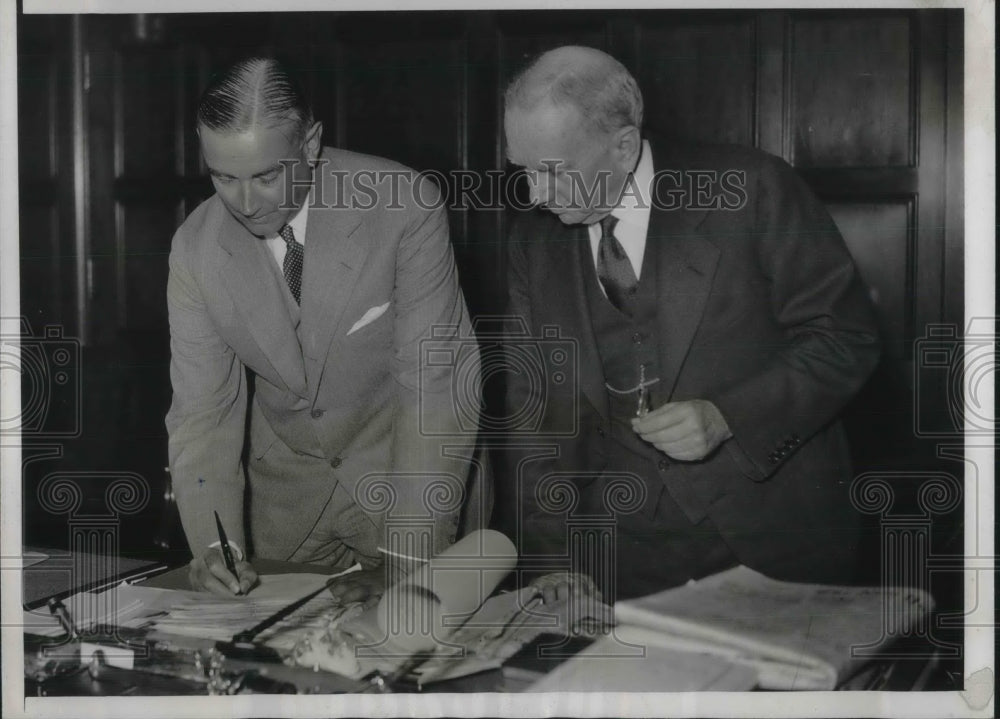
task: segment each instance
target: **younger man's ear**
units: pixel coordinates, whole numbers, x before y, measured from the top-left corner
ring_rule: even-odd
[[[309,160],[314,161],[318,158],[322,148],[322,122],[317,121],[308,130],[303,141],[306,151],[306,155]]]

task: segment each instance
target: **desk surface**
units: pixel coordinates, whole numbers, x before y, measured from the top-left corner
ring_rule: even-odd
[[[885,674],[888,680],[883,685],[872,688],[903,690],[926,689],[955,689],[942,683],[942,667],[935,661],[900,660],[892,663],[892,678],[882,668],[873,667],[873,671]],[[34,574],[31,591],[33,596],[44,602],[44,597],[61,591],[67,594],[73,590],[68,588],[71,583],[67,571],[72,566],[73,556],[65,552],[58,554],[42,550],[51,557],[44,562],[25,569],[25,601],[29,595],[28,578]],[[500,692],[522,691],[527,687],[527,681],[498,670],[493,670],[479,674],[443,682],[426,689],[433,691],[466,692]],[[325,566],[259,559],[253,563],[260,574],[312,573],[331,574],[337,570]],[[185,565],[151,577],[143,582],[145,586],[169,589],[189,590],[188,567]],[[114,565],[115,571],[104,573],[105,583],[110,578],[134,575],[154,567],[156,563],[121,559]],[[858,680],[842,687],[848,689],[868,688],[857,685],[857,681],[867,681],[860,674]],[[83,560],[99,564],[102,558],[86,554]],[[41,582],[48,577],[48,584]]]
[[[332,574],[339,570],[324,565],[308,564],[266,559],[254,559],[253,564],[256,571],[261,575],[287,574],[292,573]],[[153,577],[144,582],[145,586],[167,589],[184,590],[191,590],[188,565],[184,565]]]
[[[51,597],[64,598],[76,592],[94,589],[165,566],[158,562],[80,552],[31,547],[25,547],[24,552],[38,552],[48,556],[45,560],[22,569],[23,583],[22,604],[29,609],[42,605]]]

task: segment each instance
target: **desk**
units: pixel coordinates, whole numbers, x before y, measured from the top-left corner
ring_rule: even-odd
[[[124,579],[164,570],[166,566],[160,562],[94,554],[86,552],[72,552],[43,548],[25,547],[24,552],[36,552],[44,554],[47,558],[22,570],[23,584],[22,603],[27,610],[44,605],[50,597],[63,598],[80,591],[90,591],[119,582]]]
[[[268,559],[253,559],[253,567],[261,575],[268,575],[298,573],[307,573],[328,575],[340,571],[324,565],[307,564]],[[188,590],[192,589],[189,579],[189,567],[185,565],[152,577],[144,582],[145,586],[167,589]]]
[[[951,689],[961,688],[949,683],[946,668],[935,658],[925,659],[898,660],[888,665],[873,666],[867,676],[863,673],[848,683],[845,689],[863,689],[875,686],[883,690]],[[460,693],[483,692],[520,692],[528,688],[532,677],[499,670],[491,670],[474,675],[437,683],[425,687],[425,692],[453,692]],[[148,682],[130,681],[141,685],[141,689],[130,688],[130,693],[167,695],[204,693],[206,685],[188,682],[189,686],[182,681],[172,682],[166,678],[153,676]],[[328,567],[271,560],[256,560],[254,564],[261,574],[311,573],[330,574],[335,571]],[[149,578],[143,585],[158,588],[185,590],[190,589],[187,565]],[[86,695],[95,693],[95,683],[88,681],[85,676],[78,676],[74,681],[61,689],[67,695]],[[130,680],[124,673],[118,683],[125,687]],[[117,693],[112,682],[105,691],[110,694]],[[662,689],[662,685],[649,686],[650,691]],[[876,685],[879,676],[884,676],[886,681]],[[137,570],[142,571],[144,566],[141,562]],[[60,692],[59,688],[54,688],[53,695]]]

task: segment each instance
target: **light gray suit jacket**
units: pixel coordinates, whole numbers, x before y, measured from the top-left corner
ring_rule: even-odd
[[[458,425],[452,396],[455,365],[477,360],[466,306],[459,288],[443,205],[436,187],[407,168],[384,159],[324,147],[315,182],[306,235],[299,332],[297,336],[270,250],[232,217],[216,195],[201,204],[176,232],[170,253],[168,291],[173,402],[166,418],[171,474],[185,532],[194,554],[218,539],[212,512],[217,510],[231,539],[246,547],[250,537],[257,556],[287,559],[307,535],[337,484],[365,495],[359,503],[376,525],[384,525],[387,514],[424,516],[434,523],[434,552],[453,541],[459,508],[434,482],[464,485],[475,435]],[[437,348],[444,342],[454,345],[456,362],[421,366],[433,329]],[[245,440],[248,387],[244,367],[255,374],[249,429],[248,488],[241,460]],[[463,384],[466,401],[478,401],[476,370]],[[426,425],[438,429],[433,437],[420,430]],[[388,302],[388,308],[373,321],[368,319]],[[423,201],[412,198],[416,181]],[[389,508],[383,501],[387,494],[395,496]],[[390,178],[378,185],[376,173]],[[374,474],[389,478],[382,486]]]

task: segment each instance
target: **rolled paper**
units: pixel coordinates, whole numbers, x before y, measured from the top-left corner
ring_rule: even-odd
[[[409,653],[431,651],[467,620],[491,594],[517,563],[517,552],[512,542],[502,533],[492,530],[479,530],[468,535],[416,570],[384,594],[378,608],[378,626],[393,645]]]

